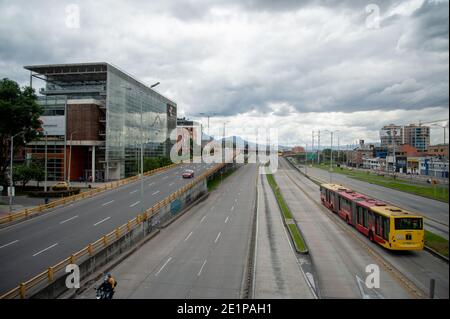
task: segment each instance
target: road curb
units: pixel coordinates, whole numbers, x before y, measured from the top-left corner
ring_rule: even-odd
[[[449,259],[450,258],[446,257],[433,249],[427,246],[424,246],[424,250],[425,250],[436,257],[442,260],[448,264],[449,264]]]

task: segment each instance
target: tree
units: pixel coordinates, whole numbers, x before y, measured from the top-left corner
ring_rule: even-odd
[[[22,186],[22,188],[25,188],[26,184],[31,180],[33,179],[33,170],[25,164],[21,164],[19,165],[15,165],[13,169],[13,183],[17,182],[21,182]]]
[[[0,185],[7,186],[7,170],[10,163],[10,149],[11,137],[23,131],[23,138],[18,138],[14,142],[15,150],[33,139],[37,136],[37,129],[41,128],[41,123],[38,118],[43,114],[43,109],[37,103],[37,97],[34,90],[30,87],[24,87],[22,90],[19,85],[14,81],[5,78],[0,81]]]

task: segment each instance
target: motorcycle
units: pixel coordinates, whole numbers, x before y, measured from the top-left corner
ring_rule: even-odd
[[[110,297],[110,293],[101,288],[94,288],[96,291],[96,299],[112,299],[112,294]]]

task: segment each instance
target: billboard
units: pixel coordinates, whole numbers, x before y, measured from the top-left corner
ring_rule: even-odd
[[[42,126],[47,135],[56,136],[61,136],[65,135],[65,116],[41,116],[40,119],[42,122]]]

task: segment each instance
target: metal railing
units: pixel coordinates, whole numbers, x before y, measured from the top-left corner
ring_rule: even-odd
[[[32,278],[20,284],[15,288],[0,296],[0,299],[6,299],[27,298],[27,294],[31,289],[36,288],[41,285],[47,285],[51,283],[55,280],[55,275],[60,273],[65,269],[67,265],[72,264],[94,255],[99,251],[108,247],[121,238],[125,236],[141,224],[146,221],[158,212],[161,208],[166,206],[178,197],[212,174],[224,167],[226,163],[221,163],[206,171],[197,177],[192,181],[157,203],[147,210],[142,214],[138,214],[135,218],[120,226],[104,236],[75,253]],[[139,178],[133,175],[133,177],[113,183],[117,183],[132,180],[136,180]],[[148,174],[161,169],[157,169],[146,173]]]
[[[19,212],[0,217],[0,225],[12,222],[17,220],[24,219],[43,212],[50,209],[83,199],[91,197],[102,192],[116,188],[120,186],[128,184],[135,181],[139,180],[139,175],[138,175],[120,180],[113,182],[108,183],[100,187],[79,194],[66,197],[60,199],[49,203],[30,208],[25,209]],[[174,167],[180,164],[172,164],[167,166],[161,167],[144,173],[144,176],[148,176]]]

